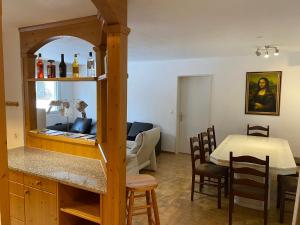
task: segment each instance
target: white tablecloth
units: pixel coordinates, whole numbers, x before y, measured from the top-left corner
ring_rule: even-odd
[[[287,140],[282,139],[278,138],[265,137],[261,137],[242,135],[229,135],[216,149],[210,156],[210,160],[216,164],[225,166],[229,166],[229,155],[232,150],[234,156],[238,156],[245,155],[253,156],[264,160],[267,155],[270,157],[270,173],[275,174],[287,175],[296,173],[296,169],[297,169],[293,155]]]

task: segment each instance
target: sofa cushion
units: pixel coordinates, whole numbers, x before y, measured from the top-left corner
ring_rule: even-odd
[[[74,122],[74,124],[72,126],[70,130],[70,132],[77,133],[86,133],[90,130],[92,121],[92,119],[88,119],[80,118],[78,116]]]
[[[97,123],[94,123],[92,126],[90,131],[89,134],[94,135],[96,135],[97,131]]]
[[[132,123],[131,122],[127,122],[127,135],[132,125]]]
[[[149,123],[135,122],[134,122],[131,127],[128,133],[127,140],[129,140],[134,141],[138,134],[144,131],[145,131],[149,130],[153,128],[153,124]]]
[[[140,148],[142,144],[143,140],[143,133],[139,133],[141,134],[138,134],[135,140],[136,141],[127,141],[127,153],[132,154],[136,154]]]

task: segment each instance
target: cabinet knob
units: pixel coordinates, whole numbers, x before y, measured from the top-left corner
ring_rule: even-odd
[[[25,190],[24,194],[25,193],[27,195],[30,193],[29,190]]]
[[[36,181],[35,184],[37,185],[41,185],[42,182],[40,181]]]

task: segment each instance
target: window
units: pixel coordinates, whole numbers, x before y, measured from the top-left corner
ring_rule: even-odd
[[[59,100],[60,98],[60,86],[59,82],[51,81],[39,81],[41,82],[36,82],[36,108],[48,110],[50,102],[53,100]],[[51,111],[57,111],[58,109],[58,107],[52,107]]]

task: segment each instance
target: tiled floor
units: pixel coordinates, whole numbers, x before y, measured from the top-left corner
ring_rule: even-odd
[[[228,224],[228,199],[224,198],[222,200],[222,209],[217,209],[216,198],[201,195],[196,193],[195,196],[194,202],[190,201],[191,172],[190,159],[190,155],[174,154],[162,153],[158,158],[158,171],[154,173],[153,172],[143,171],[143,173],[149,173],[156,177],[159,183],[157,191],[161,225],[223,225]],[[233,215],[234,220],[233,224],[238,225],[259,225],[263,224],[263,212],[237,206]],[[269,225],[279,225],[278,218],[278,210],[273,207],[269,213]],[[134,217],[133,222],[134,225],[148,225],[147,216],[142,215]],[[292,216],[293,204],[289,203],[288,202],[286,215],[285,224],[291,224]],[[272,200],[274,205],[276,199],[275,196],[276,190],[272,190]],[[272,188],[276,188],[274,184]]]

